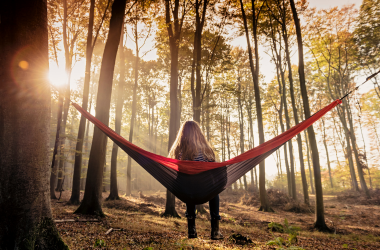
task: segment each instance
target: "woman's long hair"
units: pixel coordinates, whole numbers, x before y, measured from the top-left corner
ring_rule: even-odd
[[[171,148],[169,153],[169,157],[182,160],[194,160],[201,152],[205,158],[209,161],[215,161],[215,155],[213,150],[207,141],[200,128],[197,122],[193,121],[185,121],[178,133],[175,141]]]

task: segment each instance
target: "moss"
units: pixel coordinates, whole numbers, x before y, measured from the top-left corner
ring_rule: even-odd
[[[20,245],[20,249],[31,250],[43,250],[47,249],[64,250],[69,250],[69,247],[65,244],[60,236],[58,231],[53,220],[47,217],[43,217],[40,222],[34,229],[30,231],[29,235],[24,239]]]

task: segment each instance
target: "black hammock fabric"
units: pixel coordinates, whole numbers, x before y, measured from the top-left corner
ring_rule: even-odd
[[[218,163],[214,162],[183,161],[164,157],[144,150],[131,143],[119,135],[107,126],[78,105],[73,102],[73,106],[85,117],[104,133],[133,159],[180,200],[186,203],[202,204],[210,200],[224,190],[257,165],[289,140],[310,126],[316,121],[337,105],[341,103],[341,100],[336,100],[309,118],[274,138],[242,154],[227,161]]]

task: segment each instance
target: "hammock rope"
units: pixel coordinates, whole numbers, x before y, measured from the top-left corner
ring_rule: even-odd
[[[380,70],[365,79],[367,80],[356,87],[341,98],[334,101],[307,119],[283,133],[244,153],[229,160],[222,162],[206,162],[186,161],[169,158],[149,152],[131,143],[96,118],[77,104],[71,103],[80,113],[98,128],[150,174],[178,198],[186,203],[201,204],[208,201],[224,190],[274,152],[289,140],[309,127],[332,109],[342,102],[342,100],[372,78],[379,74]]]

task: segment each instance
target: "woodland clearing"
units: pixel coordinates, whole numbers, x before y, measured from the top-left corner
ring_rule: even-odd
[[[61,201],[52,201],[53,220],[76,220],[65,222],[57,222],[56,224],[61,236],[70,249],[144,249],[148,250],[159,249],[318,249],[380,249],[380,207],[376,205],[365,205],[355,204],[352,199],[346,202],[333,196],[325,196],[325,212],[327,225],[332,229],[333,233],[321,233],[314,230],[312,224],[314,219],[313,206],[310,207],[310,211],[305,210],[301,213],[291,212],[285,210],[291,210],[292,204],[283,199],[277,205],[272,203],[275,213],[258,212],[259,202],[255,203],[255,199],[247,193],[237,192],[228,194],[225,192],[221,194],[221,230],[225,237],[224,240],[216,241],[210,240],[209,214],[199,214],[196,221],[198,235],[198,239],[187,239],[187,225],[185,215],[185,204],[177,199],[176,210],[182,218],[164,218],[159,215],[165,210],[165,192],[147,193],[134,193],[128,197],[121,197],[121,200],[103,202],[103,210],[106,216],[105,218],[99,218],[73,214],[77,206],[65,205],[70,196],[70,191],[63,191]],[[276,232],[267,226],[273,221],[285,227],[285,220],[289,222],[289,227],[298,227],[296,238],[291,239],[290,233]],[[239,234],[250,239],[253,243],[235,241],[229,237]],[[274,190],[272,192],[278,192],[277,197],[287,197],[282,192]],[[107,197],[109,193],[103,192],[103,198]],[[274,245],[267,245],[270,241]],[[313,195],[310,202],[313,204]],[[204,206],[208,211],[208,205]]]

